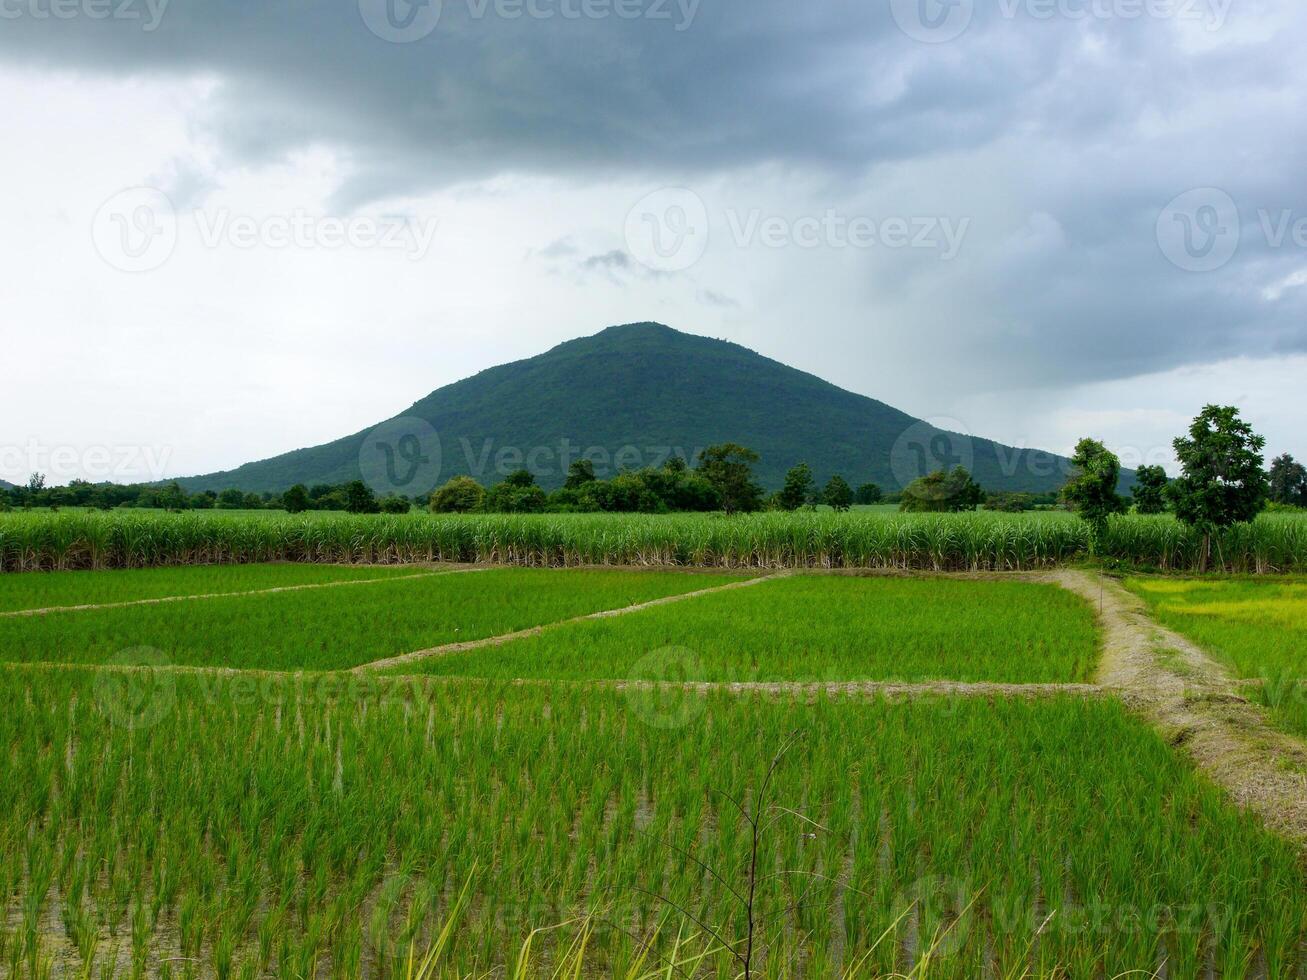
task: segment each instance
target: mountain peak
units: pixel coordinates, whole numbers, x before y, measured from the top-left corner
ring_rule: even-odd
[[[749,446],[761,454],[756,477],[769,490],[779,487],[788,468],[803,460],[810,464],[821,482],[838,473],[855,485],[869,481],[894,490],[917,476],[922,461],[942,445],[957,453],[939,465],[965,464],[986,489],[1044,491],[1056,488],[1067,462],[1049,454],[1005,447],[984,439],[950,435],[874,399],[848,391],[732,342],[679,331],[661,323],[646,321],[611,326],[595,334],[567,341],[537,356],[491,368],[432,392],[396,417],[434,428],[440,439],[440,481],[467,474],[488,486],[525,465],[545,489],[562,485],[570,458],[595,455],[598,475],[613,475],[621,469],[661,465],[670,454],[693,460],[704,447],[729,441]],[[182,482],[189,489],[280,491],[295,483],[339,483],[357,479],[369,429],[334,442]],[[432,486],[405,489],[408,495],[432,490]]]
[[[667,325],[654,321],[642,321],[610,326],[605,328],[593,336],[600,336],[673,335],[690,336]]]

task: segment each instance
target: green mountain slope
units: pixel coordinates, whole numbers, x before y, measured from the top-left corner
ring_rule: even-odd
[[[568,462],[584,452],[598,457],[598,475],[610,475],[623,466],[659,465],[670,452],[690,458],[705,446],[730,440],[756,449],[762,457],[755,471],[766,488],[778,488],[788,467],[806,459],[821,482],[838,472],[854,484],[871,481],[892,490],[939,463],[964,463],[986,489],[1046,491],[1065,483],[1066,461],[1049,453],[1012,449],[984,439],[951,436],[881,402],[847,391],[730,342],[682,333],[655,323],[614,326],[593,336],[566,342],[539,356],[495,367],[431,393],[396,418],[424,420],[439,433],[439,480],[466,473],[488,484],[524,464],[547,489],[562,484]],[[360,451],[371,428],[321,446],[296,451],[224,472],[180,480],[189,489],[280,491],[295,483],[335,483],[360,478]]]

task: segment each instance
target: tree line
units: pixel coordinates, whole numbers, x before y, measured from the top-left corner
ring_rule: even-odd
[[[196,510],[284,510],[294,513],[310,510],[343,511],[358,513],[406,513],[417,503],[425,503],[425,498],[412,500],[395,495],[379,499],[362,480],[339,484],[298,485],[280,494],[266,492],[261,494],[230,488],[220,491],[188,492],[174,481],[164,485],[96,483],[75,479],[66,486],[46,486],[44,474],[36,473],[23,485],[0,491],[0,509],[41,507],[56,510],[62,507],[88,508],[106,510],[121,508],[163,509],[173,511]]]
[[[1219,529],[1253,521],[1269,504],[1289,508],[1307,506],[1307,471],[1287,454],[1274,460],[1269,473],[1264,467],[1265,438],[1256,433],[1233,406],[1207,405],[1193,421],[1187,433],[1173,440],[1174,453],[1181,466],[1181,476],[1169,481],[1161,467],[1142,467],[1136,471],[1138,483],[1131,489],[1137,513],[1161,513],[1170,508],[1178,520],[1198,530],[1204,538],[1199,570],[1206,571],[1210,560],[1213,534]],[[1121,465],[1118,457],[1096,439],[1086,438],[1079,442],[1072,460],[1076,470],[1063,490],[1063,498],[1090,526],[1091,551],[1100,553],[1111,515],[1125,512],[1131,503],[1117,494]]]
[[[607,479],[598,479],[591,459],[573,460],[562,488],[546,493],[529,470],[520,469],[487,488],[470,476],[456,476],[428,495],[378,497],[362,479],[339,484],[296,485],[281,494],[245,492],[235,488],[189,494],[176,481],[162,486],[98,484],[75,480],[65,487],[46,487],[43,475],[34,473],[26,485],[0,491],[0,509],[38,507],[140,507],[173,510],[283,510],[293,513],[317,510],[356,513],[406,513],[415,507],[438,513],[628,513],[792,511],[827,506],[840,513],[856,505],[887,503],[909,513],[964,512],[979,508],[1013,512],[1061,506],[1074,510],[1090,524],[1093,541],[1100,542],[1109,516],[1131,510],[1146,515],[1172,510],[1183,521],[1209,530],[1252,518],[1267,505],[1279,508],[1307,507],[1307,469],[1287,454],[1274,459],[1268,472],[1263,469],[1264,440],[1231,407],[1207,406],[1174,447],[1182,468],[1181,478],[1170,480],[1161,466],[1139,466],[1129,499],[1117,494],[1122,464],[1099,440],[1083,439],[1075,449],[1072,478],[1059,493],[986,492],[964,467],[943,468],[918,478],[900,491],[888,493],[871,481],[854,486],[838,473],[821,485],[806,461],[790,468],[780,489],[768,494],[753,478],[758,453],[734,442],[708,447],[697,456],[695,466],[675,455],[662,466],[625,471]]]

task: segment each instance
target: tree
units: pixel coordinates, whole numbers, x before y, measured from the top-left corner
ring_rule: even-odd
[[[957,466],[951,471],[939,470],[915,480],[903,490],[900,510],[907,512],[956,512],[973,511],[984,499],[984,491],[963,466]]]
[[[35,472],[30,475],[27,484],[23,487],[14,487],[13,494],[17,504],[24,507],[30,507],[38,505],[38,499],[46,488],[46,478],[44,474]]]
[[[157,496],[159,506],[171,511],[176,511],[186,509],[188,502],[188,498],[177,482],[174,481],[160,490]]]
[[[777,496],[777,502],[780,508],[787,511],[794,511],[811,501],[814,495],[814,480],[812,470],[806,462],[801,462],[789,470],[785,477],[784,486]]]
[[[849,510],[852,505],[854,497],[852,489],[842,476],[835,474],[831,478],[822,492],[822,501],[837,512],[843,512]]]
[[[407,498],[397,494],[392,494],[382,499],[379,503],[379,507],[382,513],[391,514],[406,514],[410,512],[412,506],[410,502]]]
[[[1206,571],[1210,558],[1212,533],[1217,529],[1252,521],[1265,505],[1269,480],[1263,468],[1265,439],[1254,432],[1249,424],[1241,419],[1236,407],[1207,405],[1191,424],[1188,437],[1177,437],[1173,445],[1183,473],[1167,487],[1177,518],[1201,532],[1204,538],[1199,570]]]
[[[1022,492],[1001,491],[988,493],[984,505],[984,509],[997,512],[1018,513],[1030,511],[1034,509],[1034,498],[1032,494]]]
[[[544,492],[535,482],[534,476],[528,470],[522,469],[509,474],[502,482],[490,488],[485,497],[485,509],[490,512],[507,513],[537,513],[544,510],[547,498]]]
[[[1297,462],[1290,454],[1283,454],[1275,459],[1272,463],[1269,476],[1269,499],[1274,503],[1292,506],[1307,507],[1307,468]]]
[[[1136,481],[1131,490],[1136,512],[1140,514],[1160,514],[1166,510],[1166,489],[1168,479],[1163,467],[1143,465],[1136,470]]]
[[[517,488],[522,489],[528,488],[536,485],[536,479],[529,469],[522,468],[509,473],[502,482],[506,485]]]
[[[310,502],[308,489],[302,484],[296,484],[287,490],[282,496],[283,506],[289,514],[297,514],[307,510]]]
[[[380,509],[373,491],[361,480],[354,480],[345,485],[344,490],[346,512],[354,514],[376,514]]]
[[[1061,491],[1062,499],[1069,505],[1089,524],[1093,554],[1099,554],[1107,529],[1110,515],[1124,513],[1127,503],[1116,491],[1120,478],[1121,465],[1118,457],[1097,440],[1084,437],[1077,445],[1071,460],[1075,468],[1074,474]]]
[[[593,461],[587,458],[574,460],[569,466],[564,488],[570,490],[576,490],[587,484],[596,481],[596,476]]]
[[[865,483],[857,488],[855,492],[855,503],[862,505],[872,505],[880,503],[883,498],[883,492],[881,487],[874,483]]]
[[[245,496],[241,490],[234,488],[229,488],[222,491],[217,498],[217,507],[220,509],[240,509],[244,506]]]
[[[711,484],[720,497],[722,507],[728,515],[738,512],[757,511],[762,505],[762,489],[753,481],[751,465],[759,460],[758,454],[752,450],[734,443],[725,443],[703,449],[698,458],[698,473]]]
[[[485,490],[477,481],[469,476],[455,476],[431,494],[429,506],[433,513],[470,513],[481,508],[485,499]]]

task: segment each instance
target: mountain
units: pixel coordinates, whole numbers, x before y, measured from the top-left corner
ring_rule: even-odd
[[[778,488],[788,467],[807,460],[820,484],[837,472],[854,485],[872,481],[891,491],[937,465],[964,463],[987,490],[1050,491],[1065,482],[1067,460],[1049,453],[1014,449],[989,440],[946,433],[876,400],[843,389],[730,342],[683,333],[653,322],[611,327],[595,335],[566,342],[541,355],[492,368],[432,392],[388,424],[381,442],[395,442],[400,458],[415,458],[396,437],[429,424],[438,433],[439,481],[468,473],[487,485],[525,464],[546,489],[562,485],[568,461],[593,447],[609,454],[607,467],[600,452],[597,474],[610,475],[623,466],[659,465],[670,451],[691,458],[704,446],[730,441],[753,448],[762,456],[754,471],[765,488]],[[189,490],[281,491],[296,483],[339,483],[361,477],[360,457],[371,428],[324,445],[298,450],[229,471],[179,480]],[[401,492],[416,493],[428,488],[408,486]]]
[[[13,489],[14,485],[0,478],[0,490],[6,490]]]

